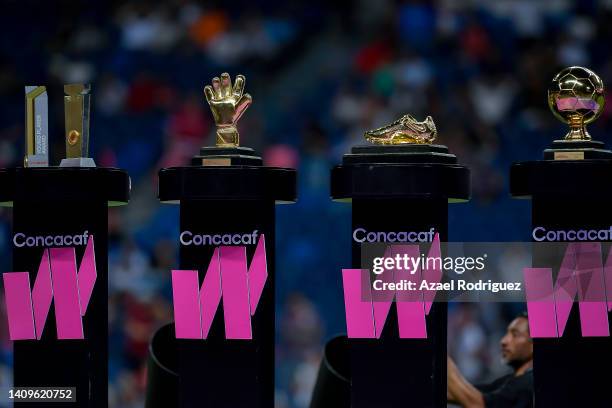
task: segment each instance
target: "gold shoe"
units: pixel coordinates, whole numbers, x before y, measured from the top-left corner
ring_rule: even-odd
[[[415,118],[408,114],[406,114],[396,121],[388,125],[373,130],[367,131],[364,135],[367,141],[376,144],[392,145],[401,144],[428,144],[433,142],[437,136],[437,131],[435,125],[431,116],[427,116],[423,122],[418,122]]]

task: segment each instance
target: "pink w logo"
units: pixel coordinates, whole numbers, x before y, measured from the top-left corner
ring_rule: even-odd
[[[359,269],[342,269],[347,329],[348,338],[361,338],[380,339],[392,303],[395,297],[398,317],[399,334],[400,338],[427,338],[426,322],[425,317],[430,312],[435,295],[434,291],[411,290],[394,292],[388,291],[373,294],[368,271]],[[443,274],[441,268],[434,267],[430,269],[418,267],[414,274],[404,270],[387,271],[393,276],[387,276],[383,281],[390,282],[398,282],[405,281],[414,282],[417,289],[423,280],[431,284],[440,282]],[[394,245],[389,247],[385,253],[385,257],[394,257],[398,254],[414,258],[420,258],[419,245]],[[427,257],[439,258],[441,253],[439,237],[436,233]]]
[[[41,339],[46,320],[53,300],[55,309],[57,332],[57,338],[61,340],[68,339],[84,339],[82,319],[86,312],[93,290],[97,275],[93,236],[88,241],[82,261],[78,271],[76,265],[76,256],[74,247],[45,249],[41,261],[32,290],[30,290],[30,283],[29,272],[14,272],[4,273],[3,277],[10,336],[10,340],[24,340]]]
[[[609,337],[608,311],[612,310],[612,248],[608,256],[605,267],[602,264],[602,252],[600,243],[582,242],[578,243],[570,243],[566,249],[556,282],[553,288],[552,273],[552,268],[524,268],[524,272],[528,314],[531,336],[538,338],[555,338],[562,337],[575,299],[577,296],[581,325],[582,335],[586,337]],[[606,302],[606,293],[609,297]]]
[[[176,337],[186,339],[206,339],[219,304],[223,301],[225,333],[227,339],[252,339],[251,318],[255,313],[268,276],[266,259],[265,240],[263,234],[258,243],[249,268],[247,270],[246,246],[222,246],[215,249],[202,284],[199,288],[198,270],[172,270],[172,279]]]

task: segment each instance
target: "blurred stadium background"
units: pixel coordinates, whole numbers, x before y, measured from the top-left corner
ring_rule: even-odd
[[[443,142],[473,171],[473,202],[450,207],[450,239],[468,241],[529,240],[529,203],[509,199],[507,172],[512,161],[538,158],[550,141],[563,135],[563,127],[548,111],[545,94],[550,79],[562,67],[575,64],[591,67],[612,87],[612,60],[608,49],[612,34],[612,1],[549,0],[487,1],[298,1],[279,3],[269,1],[197,2],[189,0],[163,1],[52,2],[3,1],[0,16],[0,167],[19,165],[22,161],[24,125],[23,88],[25,84],[48,85],[53,163],[57,164],[64,151],[62,83],[91,82],[93,87],[91,128],[93,156],[99,165],[127,168],[134,184],[131,205],[110,211],[110,396],[112,408],[130,408],[143,406],[144,364],[149,338],[155,329],[171,319],[169,270],[177,265],[178,207],[160,205],[155,199],[157,170],[163,166],[184,164],[203,144],[212,144],[212,119],[202,93],[203,85],[220,72],[243,73],[255,102],[240,122],[242,144],[256,148],[268,164],[299,168],[299,203],[278,208],[277,276],[277,408],[303,408],[308,404],[325,339],[345,329],[339,270],[350,264],[350,206],[329,201],[329,170],[353,144],[362,142],[363,131],[387,123],[405,113],[433,116]],[[449,349],[468,379],[482,382],[501,372],[497,342],[514,310],[510,307],[486,307],[463,304],[449,306]],[[0,271],[10,271],[10,211],[0,210]],[[4,316],[0,316],[0,382],[10,384],[11,349]],[[609,142],[612,103],[608,105],[601,119],[589,128],[593,137]]]

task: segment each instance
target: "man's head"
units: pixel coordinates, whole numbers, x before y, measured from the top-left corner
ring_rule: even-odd
[[[517,317],[508,325],[506,334],[502,338],[500,342],[502,354],[502,360],[507,364],[514,368],[515,370],[532,360],[533,356],[533,343],[530,336],[528,320],[526,315],[522,315]]]

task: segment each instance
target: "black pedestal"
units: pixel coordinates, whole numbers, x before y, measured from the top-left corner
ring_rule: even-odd
[[[225,166],[213,161],[210,165],[161,169],[159,176],[159,197],[162,202],[180,203],[180,233],[189,232],[190,236],[211,236],[257,234],[257,241],[246,245],[246,258],[250,264],[260,239],[265,235],[265,252],[268,276],[256,310],[251,319],[252,339],[227,339],[224,298],[220,302],[206,339],[177,339],[178,357],[177,369],[179,380],[178,393],[175,397],[176,406],[223,408],[248,406],[262,408],[272,407],[274,403],[274,346],[275,324],[274,310],[275,292],[275,203],[290,203],[296,200],[296,170],[235,164],[247,159],[242,151],[229,152],[229,157],[215,157],[219,151],[206,155],[205,159],[229,160],[233,165]],[[199,245],[180,242],[180,270],[198,270],[201,285],[216,248],[225,245],[239,245],[235,243],[205,241]],[[150,400],[146,406],[154,406]]]
[[[553,230],[609,229],[612,224],[612,190],[604,182],[612,177],[612,160],[585,159],[581,160],[547,160],[515,163],[511,169],[511,194],[517,198],[532,198],[532,226]],[[563,335],[559,338],[534,338],[534,387],[536,407],[606,407],[612,404],[609,393],[609,371],[612,364],[612,341],[610,337],[582,337],[578,305],[575,301]],[[553,283],[557,278],[557,273],[561,259],[556,260],[558,265],[546,264],[545,255],[535,250],[533,262],[534,266],[553,267]],[[603,257],[609,252],[604,248]]]
[[[346,336],[342,335],[332,339],[326,344],[313,393],[310,406],[315,408],[324,407],[333,407],[340,408],[350,406],[350,391],[349,350]]]
[[[77,407],[108,407],[108,279],[107,232],[108,206],[126,204],[129,198],[129,177],[124,171],[104,168],[18,168],[0,170],[0,202],[5,206],[13,206],[13,272],[28,272],[31,289],[36,280],[43,255],[47,248],[75,247],[77,271],[81,265],[87,242],[83,240],[74,245],[57,241],[43,242],[41,237],[73,236],[87,234],[94,239],[96,277],[89,303],[80,295],[81,308],[87,307],[82,319],[84,339],[58,339],[55,309],[59,294],[56,290],[44,326],[36,325],[37,334],[42,331],[41,339],[19,340],[14,341],[14,385],[20,387],[76,387],[77,403],[66,404]],[[39,407],[41,403],[17,403],[18,406]]]
[[[405,231],[428,231],[433,227],[443,242],[447,239],[447,202],[468,200],[470,193],[470,178],[468,169],[457,164],[457,159],[442,145],[407,145],[403,146],[357,146],[344,158],[343,164],[335,167],[331,174],[331,195],[334,200],[351,201],[353,205],[352,221],[353,231],[358,228],[376,232]],[[446,407],[446,352],[447,308],[445,303],[434,303],[426,319],[427,339],[399,339],[396,307],[392,305],[380,339],[348,339],[349,357],[350,394],[342,406],[357,408],[392,408],[409,406],[427,407]],[[353,268],[361,268],[361,244],[353,240],[352,249]],[[317,408],[325,405],[312,405]]]
[[[175,334],[174,325],[170,323],[160,328],[153,337],[149,346],[147,369],[146,408],[164,408],[177,406],[177,397],[179,392],[178,367],[178,351]]]

